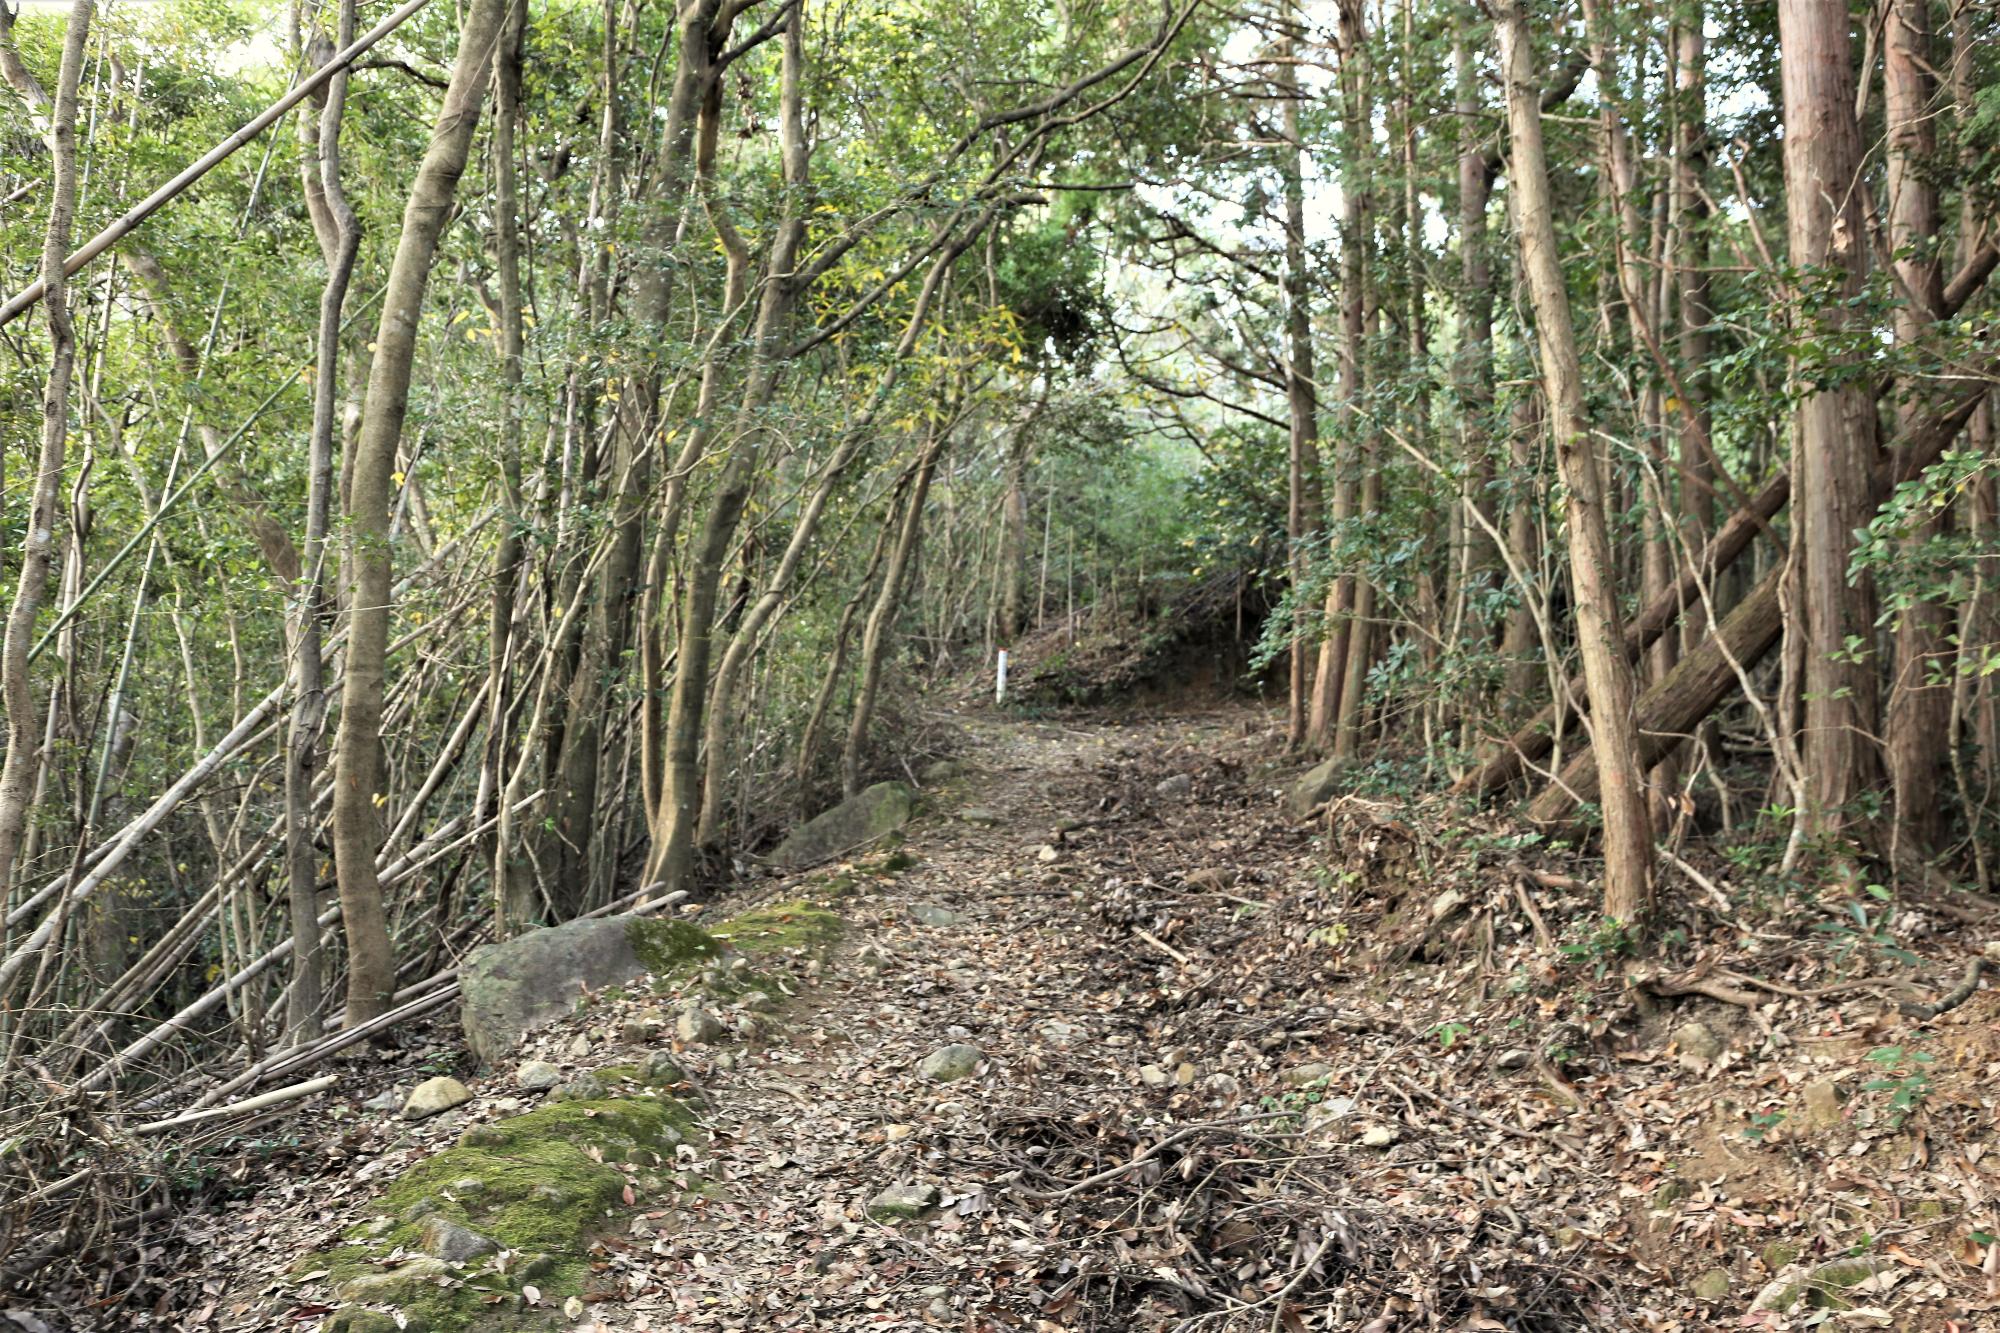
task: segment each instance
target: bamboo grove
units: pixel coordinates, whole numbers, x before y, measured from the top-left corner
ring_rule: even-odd
[[[762,0],[262,4],[77,2],[0,15],[0,309],[7,747],[0,791],[6,1077],[171,1102],[220,1099],[447,997],[453,961],[479,939],[722,883],[786,823],[901,767],[926,684],[962,676],[1049,626],[1136,635],[1182,591],[1221,578],[1268,610],[1247,688],[1281,701],[1287,742],[1359,784],[1393,782],[1524,807],[1525,828],[1602,847],[1604,915],[1639,932],[1668,905],[1677,847],[1696,834],[1763,839],[1773,873],[1868,864],[1935,895],[1990,888],[1997,779],[1993,304],[1998,10],[1982,0],[1335,1],[1254,5]]]

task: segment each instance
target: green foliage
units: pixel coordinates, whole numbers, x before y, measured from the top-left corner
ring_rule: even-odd
[[[1865,1091],[1888,1093],[1887,1102],[1891,1115],[1891,1128],[1898,1129],[1921,1108],[1931,1089],[1929,1068],[1936,1060],[1930,1052],[1913,1050],[1901,1044],[1874,1048],[1866,1057],[1882,1071],[1882,1075],[1863,1084]]]
[[[1574,963],[1589,967],[1594,977],[1601,980],[1623,959],[1630,957],[1636,952],[1636,943],[1629,924],[1604,916],[1588,927],[1579,925],[1577,932],[1562,940],[1559,946],[1563,954]]]

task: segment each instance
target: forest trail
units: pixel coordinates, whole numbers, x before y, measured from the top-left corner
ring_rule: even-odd
[[[569,1078],[669,1049],[701,1089],[703,1137],[681,1148],[673,1180],[645,1185],[592,1250],[583,1300],[546,1326],[574,1330],[757,1329],[1175,1330],[1708,1328],[1840,1256],[1813,1238],[1865,1228],[1910,1267],[1855,1270],[1898,1309],[1935,1309],[1924,1256],[1948,1200],[1985,1186],[1977,1158],[1923,1158],[1900,1120],[1852,1097],[1881,1022],[1815,1002],[1770,1007],[1784,1031],[1761,1033],[1744,1010],[1705,999],[1610,1030],[1582,972],[1557,971],[1500,863],[1447,851],[1414,812],[1344,796],[1337,819],[1296,824],[1279,816],[1277,793],[1294,768],[1261,713],[1240,707],[1136,718],[960,719],[968,745],[950,777],[931,784],[899,856],[860,858],[724,897],[696,919],[784,902],[840,881],[845,934],[828,952],[791,961],[799,992],[748,1039],[705,1045],[634,1035],[627,1022],[658,1000],[611,997],[532,1037],[521,1054],[562,1062]],[[522,1109],[513,1065],[470,1072],[452,1029],[403,1056],[402,1082],[456,1061],[474,1100],[413,1127],[356,1086],[301,1127],[301,1164],[229,1211],[182,1225],[216,1266],[206,1329],[308,1328],[342,1304],[308,1256],[369,1217],[381,1186],[480,1122]],[[1995,1058],[1993,1004],[1966,1006],[1965,1075]],[[1941,1063],[1934,1113],[1958,1121],[1967,1141],[1986,1139]],[[962,1043],[980,1058],[962,1079],[926,1078],[925,1057]],[[1552,890],[1543,904],[1559,932],[1575,902]]]
[[[577,1328],[783,1327],[1069,1327],[1152,1326],[1175,1313],[1168,1247],[1127,1239],[1115,1211],[1091,1221],[1086,1245],[1068,1234],[1074,1206],[1041,1197],[1131,1158],[1134,1147],[1212,1120],[1219,1136],[1260,1118],[1241,1068],[1221,1051],[1236,1033],[1176,1018],[1214,976],[1141,923],[1119,923],[1117,903],[1224,917],[1256,905],[1224,883],[1279,880],[1283,861],[1302,873],[1306,837],[1274,819],[1274,790],[1247,786],[1242,751],[1267,746],[1263,714],[1238,707],[1139,721],[962,719],[970,745],[950,780],[931,786],[902,851],[914,862],[896,875],[867,875],[841,906],[847,933],[752,1047],[677,1051],[710,1099],[707,1144],[690,1164],[708,1197],[619,1220],[631,1233],[608,1241],[598,1294]],[[323,1309],[312,1283],[293,1284],[297,1255],[369,1215],[366,1185],[343,1208],[253,1201],[248,1212],[289,1239],[223,1230],[218,1241],[249,1256],[257,1275],[236,1274],[218,1316],[225,1329],[265,1328],[288,1301],[294,1318]],[[415,1133],[378,1111],[375,1127],[340,1131],[359,1158],[353,1176],[379,1180],[452,1137],[512,1089],[510,1062],[471,1081],[476,1101]],[[584,1033],[591,1048],[573,1067],[605,1066],[638,1053],[616,1045],[617,1018],[598,1012],[538,1034],[533,1047],[555,1054]],[[937,1191],[935,1209],[897,1225],[870,1216],[870,1200],[897,1187]],[[958,1042],[979,1048],[978,1070],[960,1081],[934,1082],[916,1072],[926,1054]],[[723,915],[797,893],[796,878],[771,894],[730,897],[710,910]],[[1244,1021],[1273,1031],[1313,1013],[1303,1006],[1257,1018],[1254,995]]]

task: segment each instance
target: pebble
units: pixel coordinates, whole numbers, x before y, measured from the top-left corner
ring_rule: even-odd
[[[683,1042],[699,1044],[711,1043],[723,1035],[727,1029],[718,1017],[706,1010],[696,1006],[690,1006],[681,1010],[676,1021],[676,1033]]]
[[[918,1071],[923,1077],[940,1082],[954,1081],[972,1075],[984,1054],[975,1046],[961,1042],[938,1048],[919,1062]]]

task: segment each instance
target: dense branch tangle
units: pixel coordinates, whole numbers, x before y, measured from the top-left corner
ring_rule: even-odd
[[[920,758],[930,683],[959,685],[1003,646],[1051,663],[1174,640],[1173,607],[1232,605],[1224,679],[1285,696],[1284,740],[1305,757],[1493,799],[1517,794],[1543,823],[1607,831],[1606,911],[1644,917],[1651,843],[1780,809],[1825,846],[1909,843],[1983,883],[1999,793],[1990,342],[1994,147],[1965,109],[1989,94],[1990,6],[1884,3],[1880,45],[1857,44],[1838,6],[1787,0],[1776,33],[1674,4],[1260,3],[1247,8],[741,0],[555,7],[477,0],[448,17],[411,0],[361,36],[354,4],[313,7],[271,69],[213,76],[198,20],[187,37],[0,8],[0,284],[8,293],[0,419],[22,469],[7,489],[6,759],[0,782],[8,1064],[127,1088],[248,1067],[423,1000],[474,943],[655,891],[721,891],[783,825]],[[1710,67],[1708,41],[1758,47]]]
[[[83,217],[95,239],[73,250],[66,205],[50,212],[39,272],[1,271],[16,315],[46,295],[54,335],[14,333],[15,372],[47,386],[38,519],[51,571],[27,570],[8,638],[9,745],[0,852],[13,863],[0,975],[12,1061],[29,1056],[126,1084],[374,1020],[481,937],[603,906],[639,882],[695,885],[710,853],[839,787],[823,762],[771,743],[812,705],[851,716],[841,766],[850,782],[883,769],[869,707],[847,708],[844,663],[873,700],[896,672],[914,588],[978,575],[922,562],[918,537],[942,489],[970,483],[950,451],[1021,436],[1011,394],[1061,373],[995,285],[997,247],[1051,206],[1042,178],[1159,77],[1195,6],[1096,18],[1064,34],[1012,29],[1010,15],[964,15],[947,51],[977,63],[991,41],[1013,42],[1029,86],[939,83],[914,64],[887,82],[843,47],[861,12],[802,0],[690,0],[668,16],[620,2],[551,18],[588,68],[581,82],[537,64],[538,16],[516,0],[478,0],[453,33],[417,0],[357,38],[354,5],[330,5],[282,52],[281,95],[241,124],[223,100],[178,113],[215,148],[150,192],[123,150],[103,145]],[[74,187],[67,137],[78,124],[164,130],[126,32],[19,25],[9,9],[0,54],[21,111],[55,133],[53,199]],[[82,431],[81,495],[151,521],[115,556],[55,509]],[[159,616],[130,619],[131,692],[93,693],[94,654],[131,602],[141,552]],[[815,669],[822,614],[871,602],[861,653]],[[222,265],[202,253],[213,213],[242,213],[244,244]],[[160,437],[186,420],[204,453],[161,478]],[[916,54],[922,26],[892,15],[876,39]],[[882,554],[852,597],[837,568],[872,547]],[[41,62],[49,32],[74,39],[63,79]],[[88,821],[64,809],[71,785],[95,771]],[[85,80],[86,42],[124,74]],[[780,804],[756,799],[763,775],[796,784]],[[885,88],[908,137],[879,135]],[[311,233],[273,222],[296,201]],[[318,306],[317,326],[278,313]]]

